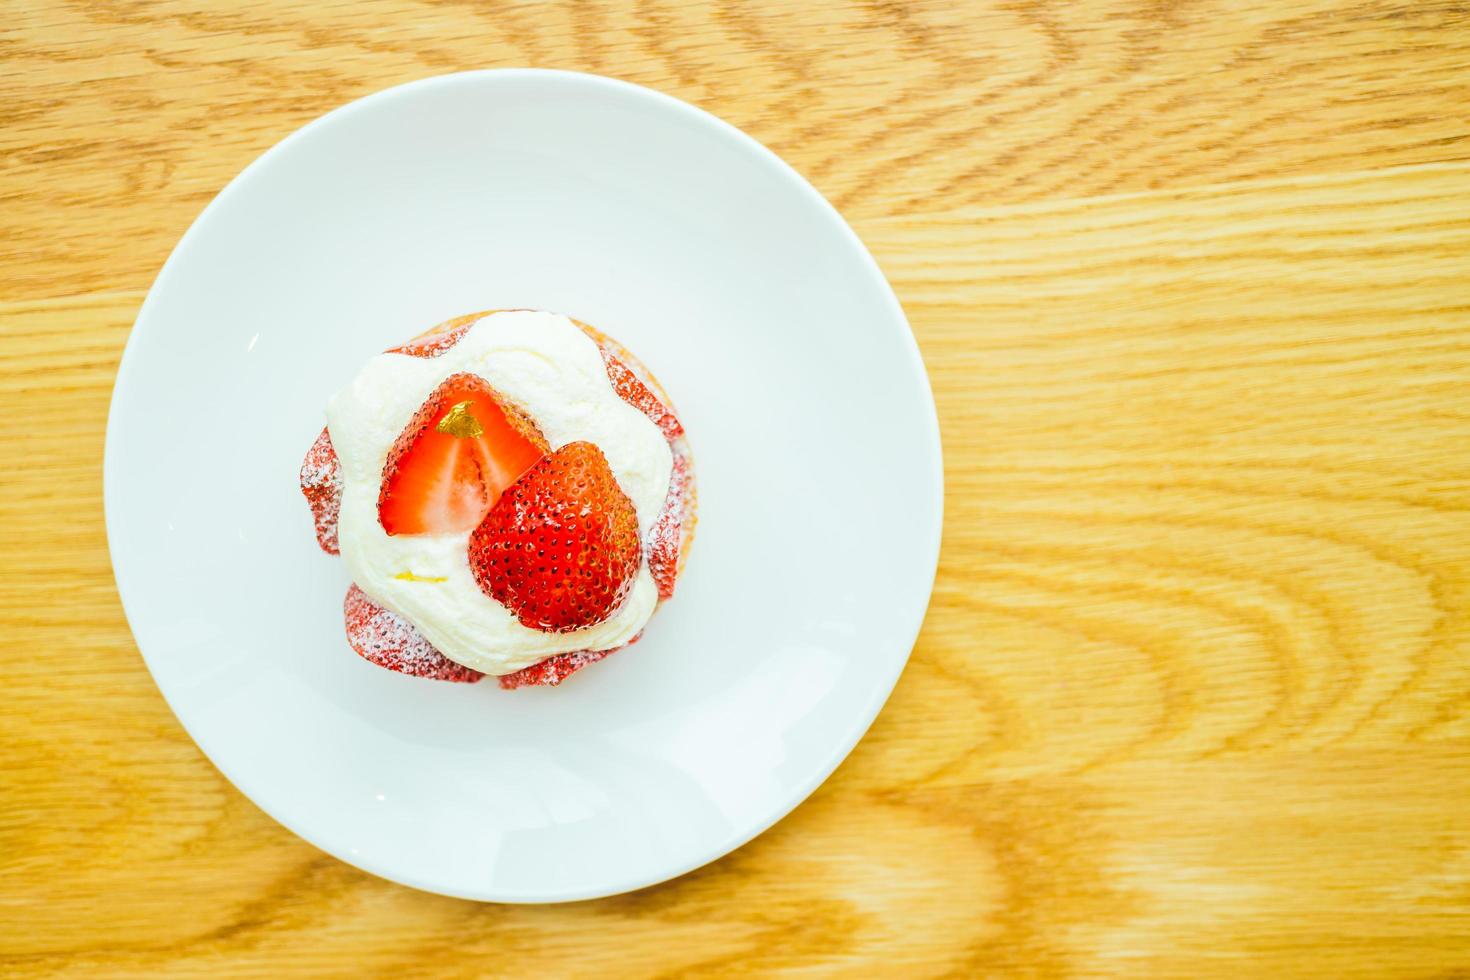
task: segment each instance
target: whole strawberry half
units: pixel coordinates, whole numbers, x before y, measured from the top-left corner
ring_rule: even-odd
[[[641,560],[641,544],[636,511],[614,476],[601,450],[590,442],[574,442],[541,459],[505,490],[470,536],[468,550],[470,566],[481,589],[512,612],[527,627],[548,632],[572,632],[607,620],[628,596]]]
[[[536,426],[478,376],[464,372],[445,379],[418,410],[388,452],[379,495],[379,519],[387,534],[451,533],[475,527],[504,491],[544,455],[548,447]]]

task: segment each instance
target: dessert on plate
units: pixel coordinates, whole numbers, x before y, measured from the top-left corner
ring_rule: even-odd
[[[402,674],[473,683],[494,674],[503,688],[558,684],[573,673],[637,641],[653,614],[672,595],[693,538],[696,495],[688,440],[666,394],[643,364],[613,339],[569,317],[541,311],[509,310],[472,314],[445,322],[408,343],[375,356],[327,405],[327,424],[306,455],[299,476],[322,550],[343,556],[353,581],[343,604],[347,642],[364,659]]]

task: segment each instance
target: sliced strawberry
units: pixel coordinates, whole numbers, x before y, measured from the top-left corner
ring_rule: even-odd
[[[500,686],[507,691],[528,686],[556,686],[573,673],[637,642],[641,637],[641,633],[622,646],[600,651],[576,651],[553,656],[536,664],[498,678]]]
[[[560,654],[510,674],[500,676],[498,680],[502,689],[511,690],[529,686],[556,686],[576,671],[611,654],[614,650],[600,651],[582,651]]]
[[[504,309],[477,312],[450,319],[439,324],[405,344],[388,349],[385,353],[401,354],[423,358],[438,357],[456,345],[477,322],[492,314],[502,312],[522,312],[526,310]]]
[[[402,354],[422,358],[431,358],[439,356],[457,344],[475,323],[471,321],[440,333],[438,328],[403,345],[388,349],[386,353]]]
[[[339,554],[338,523],[342,498],[342,480],[340,463],[332,445],[328,429],[324,428],[306,454],[299,474],[300,486],[313,514],[317,539],[322,550],[330,554]]]
[[[638,410],[660,427],[666,438],[671,441],[679,437],[684,431],[680,422],[659,397],[630,367],[612,353],[607,346],[599,344],[599,349],[602,355],[610,382],[621,399]]]
[[[637,409],[660,427],[673,452],[674,464],[664,505],[649,535],[647,546],[650,571],[656,581],[661,599],[672,597],[682,549],[693,527],[694,505],[693,476],[682,425],[654,388],[654,384],[644,379],[648,371],[634,357],[609,338],[589,330],[589,334],[598,344],[609,379],[615,391],[624,402]]]
[[[686,527],[692,522],[693,495],[689,459],[686,452],[675,451],[669,487],[664,505],[649,535],[648,556],[649,569],[657,585],[660,598],[669,599],[673,594]]]
[[[470,536],[468,552],[470,566],[481,589],[516,615],[524,626],[549,632],[570,632],[606,621],[627,598],[642,557],[636,511],[618,484],[601,450],[590,442],[574,442],[541,459],[501,496]]]
[[[455,682],[470,683],[478,682],[484,675],[480,672],[451,661],[427,641],[410,622],[374,602],[354,583],[349,589],[344,601],[344,616],[347,638],[354,651],[370,662],[394,671],[414,676]]]
[[[379,496],[379,519],[388,534],[450,533],[475,528],[504,491],[546,453],[548,445],[533,423],[501,398],[484,380],[467,372],[451,376],[434,391],[398,437],[388,454]]]

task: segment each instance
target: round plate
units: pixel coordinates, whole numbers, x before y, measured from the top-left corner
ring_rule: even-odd
[[[872,722],[906,662],[930,594],[941,532],[942,478],[937,419],[921,359],[897,300],[864,246],[820,195],[776,156],[731,126],[678,100],[626,83],[573,73],[507,69],[436,77],[376,94],[323,116],[261,156],[209,205],[177,246],[146,299],[122,359],[108,423],[104,480],[108,535],[118,586],[135,638],[165,698],[205,753],[244,794],[298,835],[356,867],[424,890],[489,901],[560,901],[619,893],[679,875],[729,852],[789,812],[837,766]],[[457,313],[510,306],[563,310],[612,334],[646,362],[668,389],[688,430],[700,481],[699,532],[679,588],[636,646],[578,674],[561,687],[515,691],[406,678],[361,661],[344,642],[341,601],[349,583],[342,561],[318,551],[296,471],[322,424],[324,403],[373,354]]]

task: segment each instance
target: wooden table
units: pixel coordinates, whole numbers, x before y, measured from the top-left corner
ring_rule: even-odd
[[[291,0],[224,5],[10,0],[0,19],[0,671],[0,975],[666,975],[1466,977],[1470,971],[1470,14],[1464,3],[1356,0],[863,2],[376,3]],[[124,623],[105,550],[100,485],[104,422],[118,356],[150,279],[199,209],[253,157],[322,111],[389,85],[454,69],[530,64],[610,73],[681,96],[739,125],[787,158],[844,212],[877,255],[908,311],[934,380],[947,456],[947,530],[933,605],[912,662],[870,735],[813,799],[753,844],[684,879],[615,899],[554,907],[486,907],[409,891],[337,863],[280,828],[227,784],[183,733],[153,686]]]

